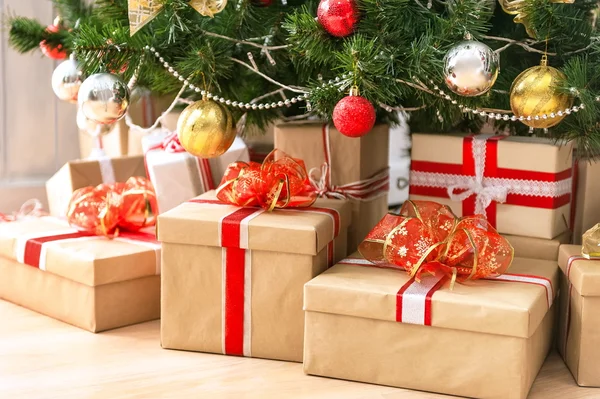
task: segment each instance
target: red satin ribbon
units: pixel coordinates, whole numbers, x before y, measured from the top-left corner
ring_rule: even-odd
[[[571,168],[557,173],[531,171],[503,168],[498,168],[498,141],[503,139],[507,136],[494,136],[486,141],[486,151],[484,177],[540,181],[545,182],[557,182],[571,177],[572,173]],[[463,160],[461,165],[437,162],[412,160],[410,170],[418,172],[440,173],[471,176],[475,176],[475,162],[472,151],[474,136],[470,135],[463,139]],[[506,204],[547,209],[556,209],[569,203],[572,195],[568,194],[557,197],[542,197],[509,193],[507,197]],[[420,186],[409,185],[409,194],[443,198],[449,198],[447,188]],[[462,216],[475,215],[475,196],[473,195],[462,201]],[[492,226],[496,227],[497,204],[494,200],[486,210],[486,217]],[[456,190],[457,195],[465,190]]]

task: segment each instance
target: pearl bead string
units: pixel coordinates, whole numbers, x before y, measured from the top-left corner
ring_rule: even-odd
[[[577,106],[573,106],[564,110],[560,110],[555,113],[545,114],[525,117],[521,115],[522,116],[511,115],[507,113],[493,112],[488,112],[478,108],[471,108],[460,104],[449,95],[438,87],[432,79],[429,79],[429,83],[433,85],[433,90],[424,85],[427,89],[438,93],[440,97],[459,107],[463,112],[490,118],[491,119],[509,121],[527,121],[544,119],[553,119],[557,117],[561,117],[565,115],[569,115],[573,112],[577,112],[586,107],[583,103]],[[415,76],[414,79],[422,84]]]
[[[224,98],[202,89],[191,83],[170,65],[160,54],[154,47],[146,46],[145,50],[153,54],[168,72],[195,92],[221,103],[242,109],[250,109],[255,110],[272,109],[286,107],[299,102],[308,102],[309,97],[309,93],[302,94],[292,98],[276,102],[266,103],[255,103],[238,101],[234,101]],[[440,97],[459,107],[463,112],[490,118],[491,119],[509,121],[527,121],[561,117],[578,111],[586,107],[582,104],[547,114],[523,117],[525,116],[508,115],[510,113],[492,112],[488,112],[478,108],[471,108],[460,104],[449,95],[438,87],[432,79],[429,79],[429,83],[433,85],[433,90],[422,83],[417,77],[412,77],[424,87],[433,92],[437,91]],[[328,86],[337,85],[341,80],[352,76],[352,73],[348,73],[324,83],[319,88],[327,88]],[[595,100],[600,102],[600,96],[596,96]],[[341,87],[339,91],[344,91]]]
[[[238,101],[234,101],[221,97],[199,87],[198,87],[185,78],[170,65],[160,54],[154,47],[146,46],[145,49],[154,55],[163,66],[169,73],[191,89],[205,97],[224,104],[242,109],[250,109],[254,110],[273,109],[283,107],[288,107],[292,104],[305,101],[309,98],[309,93],[299,95],[290,99],[286,99],[281,101],[269,103],[254,103]],[[334,84],[335,80],[331,80],[329,84]]]

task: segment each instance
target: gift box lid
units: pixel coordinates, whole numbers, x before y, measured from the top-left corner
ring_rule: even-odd
[[[451,291],[448,280],[436,290],[428,288],[425,279],[422,284],[416,283],[404,271],[357,265],[366,262],[357,252],[350,260],[342,261],[305,285],[304,310],[396,322],[398,317],[402,317],[403,322],[452,329],[528,338],[535,332],[551,306],[556,294],[558,279],[558,268],[555,262],[521,258],[516,258],[503,280],[497,279],[470,281],[463,284],[457,283]],[[400,289],[405,289],[401,303],[399,293]]]
[[[351,218],[351,204],[346,200],[318,199],[312,208],[300,208],[278,209],[271,212],[262,212],[247,222],[247,242],[240,244],[239,248],[258,250],[312,255],[316,255],[336,237],[333,213],[339,215],[339,223],[338,232],[347,228]],[[161,242],[219,247],[221,246],[221,227],[224,218],[242,208],[217,202],[215,191],[211,191],[160,215],[158,221],[158,237]],[[317,208],[325,208],[329,211],[317,211]],[[260,208],[244,208],[249,210],[254,209],[259,212]],[[206,200],[210,203],[200,203]]]
[[[582,296],[600,296],[600,259],[588,259],[581,255],[581,245],[561,245],[559,252],[559,265],[562,271],[574,288]]]
[[[558,141],[547,138],[535,137],[507,136],[498,141],[497,168],[553,173],[566,171],[572,169],[572,144]],[[412,138],[413,145],[411,155],[413,161],[433,161],[437,163],[456,164],[463,164],[463,157],[472,155],[463,153],[462,139],[469,135],[463,133],[445,134],[413,133]],[[481,135],[491,137],[495,135]],[[534,153],[535,157],[530,156]]]
[[[70,227],[65,220],[51,217],[41,217],[39,218],[27,218],[13,222],[0,223],[0,256],[23,263],[88,286],[96,286],[130,280],[160,274],[160,245],[151,232],[153,228],[136,235],[124,233],[114,239],[104,237],[85,235]]]
[[[95,159],[86,159],[67,162],[49,181],[49,185],[55,180],[59,179],[64,183],[64,179],[71,182],[71,190],[93,185],[103,184],[106,171],[102,171],[108,166],[111,169],[114,176],[114,181],[126,181],[129,177],[136,176],[146,176],[143,156],[126,156],[128,157],[105,158],[101,160]]]

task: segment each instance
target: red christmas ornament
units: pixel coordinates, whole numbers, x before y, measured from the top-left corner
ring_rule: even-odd
[[[40,48],[43,54],[48,57],[52,59],[58,60],[62,60],[67,58],[67,53],[61,44],[55,47],[49,45],[44,39],[40,44]],[[47,27],[46,31],[50,33],[54,33],[58,32],[61,28],[59,24],[54,24]]]
[[[321,0],[317,12],[317,17],[319,22],[328,33],[336,37],[344,37],[350,35],[354,30],[359,19],[359,12],[356,4],[354,0]]]
[[[368,133],[374,126],[376,118],[376,113],[372,104],[365,98],[358,95],[358,90],[353,88],[348,96],[341,99],[334,108],[333,115],[333,122],[337,130],[348,137],[360,137]]]
[[[268,7],[272,5],[273,4],[273,0],[251,0],[251,2],[254,6],[259,7]]]

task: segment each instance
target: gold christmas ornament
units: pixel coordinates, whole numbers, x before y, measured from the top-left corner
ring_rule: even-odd
[[[186,151],[195,156],[203,158],[212,158],[220,156],[228,150],[233,143],[236,136],[236,131],[232,116],[230,112],[225,106],[214,101],[203,99],[190,105],[183,111],[178,120],[177,127],[178,138]]]
[[[202,15],[207,16],[213,18],[215,14],[219,13],[225,8],[227,4],[227,0],[191,0],[188,4]]]
[[[524,71],[514,80],[510,92],[510,102],[511,108],[516,117],[524,116],[522,122],[528,126],[535,128],[547,128],[557,125],[566,115],[563,110],[572,107],[573,99],[570,95],[558,91],[557,86],[560,82],[566,78],[564,74],[555,68],[548,66],[545,58],[543,58],[541,65],[530,68]],[[550,114],[554,115],[553,119]]]
[[[525,28],[528,35],[532,38],[537,38],[534,31],[530,21],[529,16],[525,10],[524,10],[526,3],[524,0],[499,0],[499,2],[504,11],[505,12],[511,15],[516,15],[513,22],[523,24]],[[550,3],[554,3],[573,4],[575,0],[549,0]]]
[[[128,0],[128,15],[130,27],[130,35],[132,36],[158,15],[163,8],[164,5],[162,1],[156,0]]]
[[[164,0],[128,0],[128,15],[130,27],[130,36],[132,36],[155,18],[164,8]],[[224,9],[227,4],[227,0],[190,0],[189,5],[197,11],[203,16],[214,17],[214,14],[218,13]]]
[[[582,237],[583,244],[582,247],[582,255],[589,259],[590,258],[600,258],[600,223],[594,226],[584,233]]]

